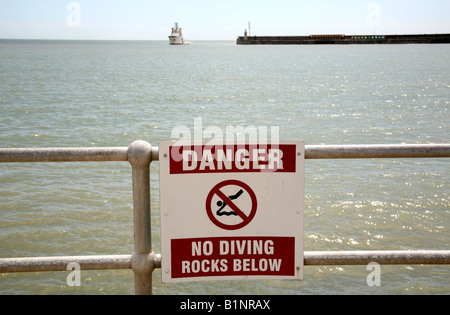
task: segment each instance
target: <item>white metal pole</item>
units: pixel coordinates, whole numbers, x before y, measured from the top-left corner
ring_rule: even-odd
[[[150,144],[144,141],[136,141],[131,144],[128,150],[128,160],[132,166],[133,196],[134,220],[134,252],[132,256],[131,266],[135,276],[135,291],[136,295],[148,295],[152,294],[152,273],[154,269],[154,254],[151,247],[151,225],[150,202],[150,165],[152,158],[152,149]]]

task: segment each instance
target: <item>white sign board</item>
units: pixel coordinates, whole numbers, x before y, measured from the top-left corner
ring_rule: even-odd
[[[162,282],[182,282],[204,280],[278,279],[303,280],[303,225],[304,203],[304,141],[290,141],[277,144],[218,144],[205,143],[197,145],[164,142],[159,144],[161,229],[162,275]]]

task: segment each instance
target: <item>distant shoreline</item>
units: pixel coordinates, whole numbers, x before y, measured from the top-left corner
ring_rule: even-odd
[[[236,43],[238,45],[343,45],[366,44],[450,44],[450,33],[445,34],[418,34],[396,35],[347,35],[339,34],[321,35],[299,36],[247,36],[247,34],[238,37]]]
[[[58,42],[56,41],[65,42],[167,42],[167,40],[161,39],[162,40],[148,39],[31,39],[11,38],[0,38],[0,41],[37,41]],[[235,39],[227,39],[221,40],[190,40],[193,42],[235,42]]]

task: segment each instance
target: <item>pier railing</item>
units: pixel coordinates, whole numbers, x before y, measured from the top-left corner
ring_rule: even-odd
[[[135,141],[128,147],[96,148],[66,148],[0,149],[0,163],[57,162],[75,162],[118,161],[129,162],[132,167],[132,179],[134,222],[134,253],[127,255],[75,256],[52,257],[14,258],[0,258],[0,273],[38,272],[53,271],[66,271],[69,264],[75,262],[80,265],[81,270],[107,270],[130,269],[135,273],[135,294],[152,294],[152,274],[155,268],[161,268],[161,255],[154,253],[151,248],[150,191],[150,162],[159,160],[159,149],[144,141]],[[332,265],[366,265],[373,262],[383,265],[450,265],[450,250],[443,250],[393,251],[350,251],[328,252],[306,251],[304,255],[304,266]],[[305,146],[305,159],[359,159],[382,158],[450,158],[450,144],[427,144],[423,145],[367,145]]]

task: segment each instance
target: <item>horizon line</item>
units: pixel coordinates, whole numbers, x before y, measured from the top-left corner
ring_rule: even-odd
[[[40,41],[38,40],[45,41],[166,41],[166,39],[128,39],[122,38],[124,39],[115,38],[117,39],[95,38],[15,38],[9,37],[1,38],[0,36],[0,40],[24,40],[33,41],[31,40]],[[384,34],[336,34],[330,34],[332,33],[324,34],[292,35],[252,35],[248,37],[274,37],[281,36],[286,37],[290,36],[294,37],[299,36],[324,35],[334,35],[357,36],[381,36],[385,35],[389,36],[394,35],[449,35],[450,33],[444,33],[441,32],[437,33],[408,33]],[[237,39],[188,39],[191,41],[234,41]],[[244,37],[241,35],[236,35],[236,37]]]

